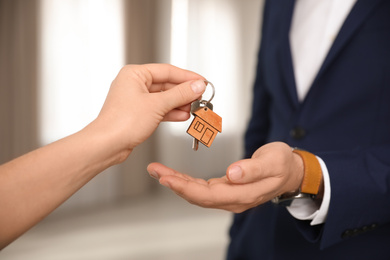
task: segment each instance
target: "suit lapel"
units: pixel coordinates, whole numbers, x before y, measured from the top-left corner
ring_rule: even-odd
[[[295,0],[287,0],[289,1],[284,1],[283,5],[282,5],[284,9],[280,18],[281,20],[281,40],[280,61],[282,72],[283,77],[294,107],[298,107],[299,105],[296,88],[294,73],[291,50],[290,47],[289,34],[295,2]]]
[[[384,0],[358,0],[347,17],[336,38],[315,79],[312,86],[314,86],[316,82],[332,63],[333,61],[338,55],[351,38],[358,30],[365,20],[370,14],[378,5],[378,4]]]

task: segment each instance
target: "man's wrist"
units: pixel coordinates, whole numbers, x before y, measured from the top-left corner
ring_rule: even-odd
[[[279,196],[275,197],[272,201],[274,203],[287,206],[291,204],[292,200],[296,199],[307,198],[311,198],[320,203],[322,199],[323,193],[323,189],[322,172],[320,164],[317,159],[315,155],[305,151],[293,147],[292,152],[299,155],[302,159],[304,167],[303,171],[304,171],[302,183],[298,189],[292,192],[285,193]]]

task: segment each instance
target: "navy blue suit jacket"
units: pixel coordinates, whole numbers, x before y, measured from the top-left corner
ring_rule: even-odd
[[[257,148],[271,141],[283,141],[292,146],[305,149],[321,157],[329,170],[331,186],[331,200],[328,214],[325,224],[310,227],[310,221],[302,221],[294,219],[285,208],[267,203],[240,214],[236,214],[230,231],[231,241],[228,252],[228,259],[390,259],[390,0],[358,0],[345,21],[307,95],[303,102],[298,102],[288,37],[294,5],[294,0],[271,0],[265,3],[261,45],[258,60],[257,76],[253,93],[254,97],[252,115],[245,138],[246,157],[250,157]]]

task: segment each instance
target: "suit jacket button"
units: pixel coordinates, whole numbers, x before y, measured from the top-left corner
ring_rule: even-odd
[[[290,135],[291,137],[297,140],[302,139],[304,136],[305,138],[306,133],[305,129],[301,128],[303,127],[297,126],[292,129],[291,128]]]
[[[353,231],[351,230],[347,230],[343,232],[342,237],[343,238],[347,238],[352,236],[353,235]]]

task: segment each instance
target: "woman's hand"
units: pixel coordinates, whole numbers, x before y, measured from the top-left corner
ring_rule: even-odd
[[[119,145],[123,149],[131,152],[135,147],[146,140],[155,130],[161,121],[182,121],[187,120],[190,116],[190,103],[200,97],[204,91],[206,86],[203,77],[195,73],[166,64],[149,64],[145,65],[128,65],[123,68],[113,82],[103,107],[98,117],[92,125],[114,137],[113,145]]]

